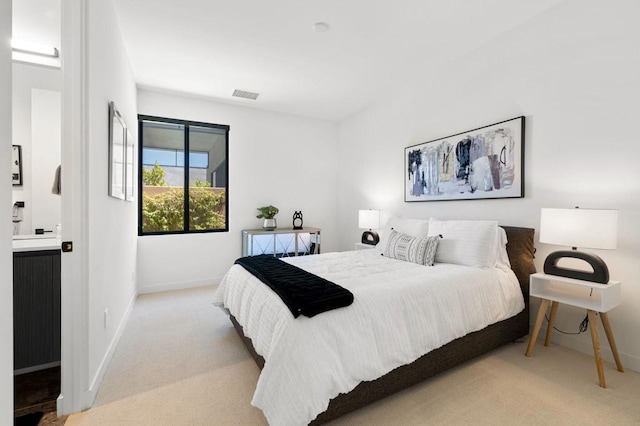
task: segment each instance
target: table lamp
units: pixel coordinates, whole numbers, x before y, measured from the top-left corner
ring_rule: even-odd
[[[540,242],[549,244],[571,246],[573,250],[562,250],[551,253],[544,261],[544,272],[548,274],[604,284],[609,283],[609,272],[606,263],[598,256],[592,253],[577,250],[577,247],[597,249],[615,249],[617,244],[617,232],[618,210],[582,209],[577,207],[573,209],[541,208],[540,233]],[[564,258],[580,259],[592,267],[593,272],[579,270],[558,266],[558,262]]]
[[[379,242],[379,237],[378,233],[372,231],[372,229],[379,229],[380,225],[380,211],[376,210],[359,210],[359,228],[364,229],[370,229],[367,231],[363,232],[361,240],[362,244],[375,245]]]

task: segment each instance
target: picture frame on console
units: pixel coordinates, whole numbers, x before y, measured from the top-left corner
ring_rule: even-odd
[[[405,148],[404,153],[405,166],[404,179],[405,202],[487,199],[518,198],[524,197],[524,142],[525,116],[518,117]]]

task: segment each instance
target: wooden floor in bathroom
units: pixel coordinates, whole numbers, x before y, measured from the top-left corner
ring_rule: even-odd
[[[67,416],[58,417],[56,411],[56,400],[60,393],[60,366],[51,368],[14,376],[14,408],[15,426],[29,426],[33,425],[50,426],[59,426],[64,424]]]

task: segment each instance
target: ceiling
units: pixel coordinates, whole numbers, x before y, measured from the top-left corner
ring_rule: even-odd
[[[223,102],[329,120],[341,120],[357,112],[403,82],[419,77],[427,77],[432,69],[440,69],[473,50],[550,8],[561,0],[251,0],[113,0],[135,80],[139,87],[184,93]],[[260,93],[256,101],[231,97],[234,89]],[[316,34],[312,27],[317,22],[327,22],[330,31]]]

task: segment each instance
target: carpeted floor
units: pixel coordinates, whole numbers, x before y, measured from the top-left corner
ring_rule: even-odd
[[[67,426],[121,425],[267,425],[260,410],[249,405],[260,373],[225,314],[211,304],[213,288],[203,288],[140,296],[137,301],[105,378],[94,407],[84,412],[70,415]],[[511,344],[332,422],[337,425],[559,425],[569,424],[592,425],[640,425],[640,374],[630,371],[619,373],[610,363],[605,366],[608,389],[598,387],[594,358],[554,345],[547,347],[538,344],[531,359],[524,356],[525,344]]]

